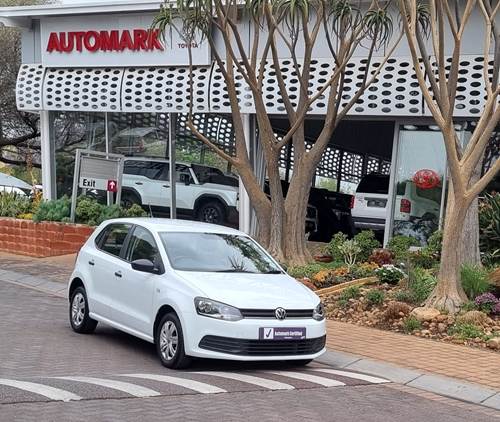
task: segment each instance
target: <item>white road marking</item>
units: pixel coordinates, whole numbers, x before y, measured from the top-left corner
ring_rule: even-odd
[[[178,385],[204,394],[219,393],[226,393],[227,391],[218,387],[208,384],[188,379],[176,377],[162,375],[148,374],[125,374],[120,376],[139,378],[146,379]]]
[[[322,368],[314,368],[312,370],[346,377],[356,379],[363,380],[375,384],[386,383],[390,382],[389,380],[362,374],[338,370]]]
[[[160,392],[141,386],[130,383],[119,381],[114,380],[90,377],[78,376],[68,377],[53,377],[59,379],[73,381],[97,385],[112,389],[118,390],[129,394],[136,397],[150,397],[159,396],[162,394]]]
[[[207,371],[200,371],[198,372],[190,372],[194,374],[207,375],[230,379],[239,381],[263,387],[272,390],[291,390],[296,388],[291,385],[284,383],[259,377],[238,373],[229,372]]]
[[[52,400],[63,401],[77,400],[81,400],[81,397],[68,391],[41,384],[29,382],[15,380],[5,379],[0,379],[0,385],[4,385],[13,387],[22,390],[34,393],[48,398]]]
[[[285,371],[263,371],[265,372],[283,376],[305,381],[325,386],[325,387],[329,387],[344,386],[345,383],[327,378],[317,376],[301,372]]]

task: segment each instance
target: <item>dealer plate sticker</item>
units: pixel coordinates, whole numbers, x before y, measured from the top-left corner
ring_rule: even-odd
[[[260,327],[259,330],[259,340],[302,340],[306,338],[306,328],[304,327],[299,328],[293,327],[284,327],[280,328],[266,327]]]

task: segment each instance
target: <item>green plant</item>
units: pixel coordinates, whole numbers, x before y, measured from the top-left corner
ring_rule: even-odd
[[[66,218],[69,218],[70,212],[70,199],[64,195],[62,198],[56,200],[46,201],[41,202],[33,216],[33,221],[37,222],[46,221],[54,221],[59,222]]]
[[[387,247],[394,255],[396,260],[399,262],[403,262],[407,260],[409,255],[409,251],[410,247],[415,246],[421,246],[417,239],[412,237],[408,236],[397,235],[399,236],[395,236],[388,242]]]
[[[126,209],[122,209],[123,211],[123,217],[145,217],[148,215],[146,211],[139,205],[137,204],[133,204],[130,208]]]
[[[420,304],[426,300],[429,296],[435,287],[437,283],[436,277],[432,275],[429,271],[419,267],[415,267],[410,270],[409,274],[409,278],[408,289],[411,295],[414,304],[415,303]]]
[[[295,266],[289,267],[287,271],[289,275],[295,278],[303,278],[305,277],[313,279],[314,275],[325,269],[334,269],[339,267],[344,264],[339,262],[323,263],[319,263],[315,262],[306,265],[300,266]]]
[[[484,334],[482,330],[478,327],[474,325],[469,323],[465,323],[457,322],[451,326],[448,330],[448,334],[462,340],[471,339],[479,337],[479,338],[483,338]]]
[[[331,255],[334,261],[339,261],[343,260],[343,256],[338,247],[343,244],[347,239],[348,241],[347,235],[346,235],[340,231],[333,236],[331,240],[328,244],[325,249],[325,252]]]
[[[92,198],[84,196],[80,196],[77,200],[76,211],[75,209],[76,220],[78,223],[87,224],[92,226],[97,225],[99,221],[101,216],[104,212],[104,206]]]
[[[409,252],[408,256],[410,261],[412,265],[416,267],[420,267],[426,269],[431,269],[437,267],[439,263],[439,255],[426,248],[424,248],[421,250],[413,252]]]
[[[31,201],[26,196],[22,196],[16,193],[7,192],[5,193],[0,193],[0,217],[16,217],[21,214],[27,214],[31,212]]]
[[[347,287],[345,290],[344,289],[340,295],[340,300],[345,299],[343,300],[355,299],[360,297],[361,293],[360,288],[357,286],[350,286],[351,287]]]
[[[392,265],[384,265],[384,266],[374,271],[380,282],[395,285],[404,277],[403,271],[396,267]]]
[[[472,300],[476,298],[480,294],[488,292],[491,288],[491,286],[488,280],[488,272],[484,269],[476,265],[464,264],[461,269],[460,275],[461,277],[462,286],[468,298]]]
[[[377,264],[380,266],[386,265],[388,264],[392,264],[393,260],[393,256],[392,252],[387,249],[379,248],[373,250],[372,254],[368,257],[368,262],[372,262]]]
[[[352,240],[347,240],[342,243],[338,248],[343,257],[345,263],[350,270],[356,262],[358,254],[362,251],[355,239],[350,239]]]
[[[443,233],[441,230],[437,230],[428,238],[427,245],[424,249],[426,249],[429,253],[434,254],[438,254],[436,255],[440,256],[442,248]]]
[[[349,302],[348,300],[343,298],[339,298],[337,301],[338,306],[342,308],[347,308],[349,304]]]
[[[416,301],[413,295],[409,290],[405,289],[401,290],[394,293],[394,299],[399,302],[403,302],[405,303],[412,304]]]
[[[485,264],[492,264],[496,257],[496,262],[500,261],[500,193],[494,193],[492,194],[486,194],[484,198],[480,201],[479,208],[480,243],[480,248],[483,255],[483,260],[486,260]],[[491,259],[491,255],[495,255],[493,259]]]
[[[366,299],[370,305],[375,305],[383,303],[385,296],[385,295],[384,291],[377,289],[371,289],[367,292],[366,297]]]
[[[460,307],[461,311],[465,313],[473,310],[477,310],[478,308],[474,301],[467,301]]]
[[[355,235],[354,238],[361,251],[358,254],[358,259],[361,261],[367,261],[374,249],[379,248],[381,245],[379,241],[375,237],[374,231],[370,230],[364,230]]]
[[[412,333],[413,331],[421,329],[422,326],[420,321],[415,317],[413,316],[408,316],[403,322],[403,330],[407,333]]]

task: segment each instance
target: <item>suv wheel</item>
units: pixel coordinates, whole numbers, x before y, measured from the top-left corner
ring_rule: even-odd
[[[198,219],[203,222],[215,224],[222,224],[225,218],[225,214],[223,206],[217,201],[209,201],[203,204],[202,204],[197,213]]]
[[[176,369],[186,368],[191,362],[191,358],[185,355],[183,332],[179,319],[175,313],[168,313],[162,317],[157,329],[155,340],[157,352],[162,364],[167,368]]]
[[[95,329],[98,322],[89,317],[89,307],[85,288],[80,286],[81,287],[76,288],[72,295],[70,303],[69,312],[70,321],[72,328],[75,332],[85,334],[92,333]]]
[[[121,205],[122,207],[127,209],[131,207],[131,206],[135,204],[142,205],[140,199],[135,193],[131,192],[123,192],[121,198]]]

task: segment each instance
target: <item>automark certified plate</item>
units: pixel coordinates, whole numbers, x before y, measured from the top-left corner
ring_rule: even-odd
[[[260,327],[259,330],[259,340],[302,340],[306,338],[306,327],[282,327],[278,328],[272,327]]]

